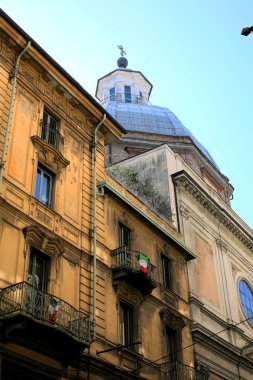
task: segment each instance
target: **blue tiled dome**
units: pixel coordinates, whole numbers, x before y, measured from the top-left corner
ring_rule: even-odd
[[[219,168],[209,153],[198,141],[192,134],[169,109],[163,107],[141,104],[126,103],[120,102],[112,101],[106,105],[106,110],[128,131],[140,132],[174,136],[185,136],[190,137],[199,150],[207,157],[216,168]]]

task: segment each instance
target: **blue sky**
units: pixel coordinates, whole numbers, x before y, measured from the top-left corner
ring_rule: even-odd
[[[117,0],[0,0],[0,7],[38,43],[94,97],[98,78],[115,69],[119,52],[117,45],[122,44],[127,54],[129,68],[141,71],[154,86],[151,96],[151,104],[164,106],[172,110],[184,124],[208,150],[220,168],[222,173],[226,175],[235,189],[232,207],[241,218],[252,228],[253,221],[251,197],[253,188],[252,150],[253,136],[253,34],[247,37],[240,36],[242,27],[253,25],[253,0],[129,0],[125,2]]]

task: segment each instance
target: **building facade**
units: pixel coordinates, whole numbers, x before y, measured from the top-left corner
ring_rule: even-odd
[[[121,123],[128,132],[120,141],[110,146],[107,153],[107,172],[137,197],[165,221],[182,234],[185,244],[196,253],[197,259],[188,263],[189,297],[192,323],[191,328],[193,337],[196,366],[209,369],[209,379],[239,379],[250,380],[253,375],[253,318],[253,288],[252,231],[231,208],[230,202],[233,192],[233,187],[226,176],[221,173],[218,166],[207,150],[203,146],[169,109],[151,105],[148,100],[153,85],[139,72],[127,68],[128,63],[125,57],[121,57],[118,62],[118,68],[98,80],[96,95],[107,111]]]
[[[195,368],[191,330],[186,263],[196,258],[194,252],[185,245],[181,234],[165,219],[105,172],[104,164],[106,147],[114,145],[127,131],[87,93],[84,89],[11,19],[1,10],[0,17],[0,109],[1,121],[0,144],[1,163],[0,174],[0,379],[36,380],[41,379],[164,379],[207,380],[207,372]],[[157,198],[163,208],[162,198]]]

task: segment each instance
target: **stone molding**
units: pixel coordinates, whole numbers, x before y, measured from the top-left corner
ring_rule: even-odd
[[[173,180],[177,187],[180,186],[186,191],[204,208],[219,222],[228,230],[244,245],[251,251],[253,252],[253,237],[235,220],[219,205],[184,171],[182,171],[173,175]]]
[[[63,244],[59,238],[53,237],[48,234],[44,231],[39,226],[35,225],[31,225],[22,229],[24,236],[31,245],[33,245],[42,251],[48,253],[52,256],[56,255],[59,256],[63,254],[65,250]]]
[[[221,238],[217,238],[216,240],[216,244],[222,251],[227,252],[228,248],[227,246]]]
[[[167,325],[171,327],[175,330],[177,331],[181,331],[187,324],[187,323],[183,316],[177,311],[171,308],[172,307],[168,307],[163,309],[160,311],[160,316],[163,322]]]
[[[34,145],[39,151],[39,158],[41,158],[46,165],[51,168],[55,171],[58,172],[59,170],[64,168],[70,164],[70,161],[64,158],[64,157],[60,152],[60,151],[41,139],[39,136],[35,135],[30,137]]]
[[[180,212],[182,216],[185,220],[189,220],[190,216],[190,211],[185,207],[181,205],[180,208]]]
[[[115,287],[116,287],[116,291],[118,296],[120,300],[125,301],[129,303],[135,307],[139,307],[140,305],[144,300],[144,298],[140,291],[134,289],[130,286],[122,281],[118,281]]]

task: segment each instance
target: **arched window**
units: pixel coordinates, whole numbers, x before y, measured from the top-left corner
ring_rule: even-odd
[[[239,295],[242,308],[245,316],[248,320],[248,321],[251,325],[253,328],[253,294],[251,289],[249,285],[246,281],[242,279],[242,280],[239,281]]]

